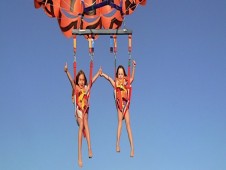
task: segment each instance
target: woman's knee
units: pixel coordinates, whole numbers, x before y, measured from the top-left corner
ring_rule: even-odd
[[[128,114],[125,118],[126,125],[127,127],[130,126],[130,118]]]
[[[78,120],[78,122],[79,128],[83,128],[84,125],[83,120],[79,119],[81,120]]]
[[[118,124],[122,124],[123,120],[123,118],[122,117],[118,117]]]

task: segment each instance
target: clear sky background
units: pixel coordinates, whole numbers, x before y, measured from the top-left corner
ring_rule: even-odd
[[[145,7],[139,6],[133,15],[126,18],[126,26],[133,30],[133,48],[132,57],[136,60],[137,64],[130,111],[135,148],[135,158],[129,158],[130,148],[125,125],[123,125],[121,140],[121,153],[116,153],[115,148],[116,140],[117,116],[113,96],[113,89],[107,81],[100,77],[93,86],[91,96],[91,105],[89,117],[93,155],[93,159],[88,159],[87,144],[83,141],[83,170],[135,170],[139,169],[146,170],[226,170],[226,48],[226,0],[220,0],[211,1],[207,0],[153,0],[148,2]],[[46,16],[42,9],[36,10],[33,5],[33,0],[26,0],[22,1],[2,1],[0,15],[0,105],[0,170],[71,170],[78,169],[77,162],[77,134],[78,128],[73,115],[73,106],[71,102],[71,86],[63,70],[65,62],[68,62],[70,72],[72,73],[73,55],[73,48],[72,39],[65,38],[59,29],[57,21]],[[114,72],[114,58],[109,52],[109,37],[104,36],[95,41],[94,74],[101,65],[104,72],[112,76]],[[78,48],[77,55],[78,69],[83,69],[88,75],[89,69],[88,43],[83,37],[77,37]],[[118,64],[127,65],[127,36],[118,37]]]

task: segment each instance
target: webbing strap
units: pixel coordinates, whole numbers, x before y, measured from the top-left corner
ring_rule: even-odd
[[[131,53],[132,51],[132,37],[131,33],[128,37],[128,52]]]
[[[73,38],[73,43],[74,55],[76,52],[77,44],[76,37],[75,35]]]
[[[90,89],[92,85],[92,81],[93,67],[93,63],[94,49],[94,38],[93,40],[92,35],[89,35],[88,40],[89,49],[90,61],[90,70],[89,77],[89,81]]]
[[[90,60],[90,72],[89,79],[90,89],[92,85],[92,81],[93,67],[93,60]]]
[[[94,40],[90,34],[88,37],[89,50],[89,54],[93,55],[94,51]]]
[[[128,63],[128,76],[127,85],[127,89],[129,89],[128,98],[128,103],[129,101],[128,106],[129,107],[131,96],[131,84],[130,80],[131,76],[131,58],[132,44],[132,35],[129,35],[128,38],[128,56],[129,54]]]
[[[128,38],[128,53],[129,57],[128,62],[128,84],[129,88],[131,83],[130,82],[131,73],[130,75],[131,68],[130,70],[131,66],[131,59],[132,45],[132,35],[129,35]]]
[[[117,36],[115,35],[113,35],[113,46],[114,60],[114,68],[115,82],[115,90],[116,88],[116,80],[117,74],[116,76],[116,71],[117,67],[116,69],[117,63],[116,64],[117,59],[116,61],[117,57]]]
[[[87,93],[88,99],[88,104],[89,106],[89,102],[91,90],[92,84],[93,70],[93,64],[94,50],[94,40],[92,36],[93,35],[89,35],[88,40],[89,49],[90,61],[90,65],[89,80],[89,84],[90,88],[88,92],[87,91],[88,95]]]
[[[113,51],[116,55],[117,51],[117,36],[115,35],[113,35],[113,44],[114,46]]]
[[[73,43],[74,57],[73,67],[74,69],[74,79],[76,82],[76,47],[77,45],[76,40],[76,36],[74,36],[73,39]]]
[[[110,53],[113,53],[114,55],[114,78],[116,81],[116,61],[117,47],[117,39],[116,35],[113,36],[112,34],[110,37]],[[115,90],[116,88],[116,83],[115,85]]]
[[[123,117],[124,117],[128,109],[129,109],[131,98],[132,89],[130,80],[131,76],[131,60],[132,44],[132,35],[129,35],[128,38],[128,56],[129,54],[128,63],[128,71],[127,84],[127,88],[128,100],[124,108],[123,109]]]

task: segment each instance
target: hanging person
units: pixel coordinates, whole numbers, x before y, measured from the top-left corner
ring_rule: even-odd
[[[89,83],[88,84],[86,76],[84,72],[85,71],[80,70],[76,75],[77,68],[76,55],[77,45],[76,36],[73,37],[74,60],[73,65],[74,79],[73,79],[68,70],[67,62],[64,68],[64,72],[65,71],[70,82],[72,87],[72,100],[75,109],[74,112],[78,126],[79,126],[78,135],[78,164],[81,168],[83,166],[82,159],[82,134],[86,137],[88,146],[88,157],[92,159],[92,152],[90,138],[90,133],[88,124],[88,120],[89,102],[91,89],[92,85],[96,80],[101,73],[102,73],[102,69],[100,68],[98,72],[97,72],[93,78],[92,74],[93,76],[93,68],[94,46],[94,41],[92,37],[90,35],[88,38],[90,61]]]
[[[108,80],[115,90],[116,106],[117,106],[118,118],[117,136],[116,145],[116,151],[119,152],[120,152],[120,139],[122,128],[122,123],[125,118],[126,127],[130,144],[131,149],[130,156],[133,157],[134,155],[134,145],[133,140],[131,127],[130,122],[130,114],[129,110],[130,94],[131,89],[127,87],[127,85],[132,83],[134,79],[135,69],[136,64],[134,60],[133,62],[133,68],[132,75],[130,79],[128,79],[126,72],[123,66],[121,65],[119,65],[116,72],[116,76],[115,80],[114,80],[106,74],[102,72],[101,76]]]
[[[110,77],[106,74],[102,72],[101,76],[108,80],[113,87],[114,88],[114,92],[116,105],[118,116],[117,141],[116,139],[116,151],[120,153],[120,139],[122,127],[122,123],[125,118],[125,121],[129,140],[131,149],[130,156],[133,157],[134,155],[134,146],[131,127],[130,122],[130,114],[129,109],[131,97],[132,90],[132,86],[131,85],[134,80],[135,71],[136,63],[134,59],[133,62],[132,76],[130,76],[131,55],[132,49],[132,35],[128,35],[128,52],[129,56],[128,65],[128,77],[125,70],[125,68],[121,65],[119,65],[116,71],[116,64],[117,44],[117,38],[114,34],[114,36],[110,36],[110,52],[115,54],[114,55],[115,61],[114,63],[115,67],[115,77],[114,79]]]
[[[76,78],[74,81],[68,70],[67,62],[64,67],[64,70],[71,84],[72,88],[72,99],[75,106],[75,116],[79,127],[78,134],[78,164],[81,168],[83,166],[82,159],[82,137],[83,133],[86,138],[88,147],[88,157],[92,159],[92,153],[90,136],[90,132],[88,122],[88,117],[89,105],[88,98],[89,100],[89,95],[92,85],[96,80],[101,73],[101,67],[99,70],[92,79],[90,84],[87,84],[87,80],[84,72],[81,70],[77,73]]]

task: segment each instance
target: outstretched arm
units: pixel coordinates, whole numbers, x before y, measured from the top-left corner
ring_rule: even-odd
[[[70,82],[73,89],[74,90],[76,90],[76,86],[74,82],[72,77],[69,72],[68,69],[67,62],[64,67],[64,70]]]
[[[130,83],[132,83],[134,81],[134,77],[135,73],[136,64],[135,60],[133,60],[133,64],[132,75],[130,79]]]
[[[102,68],[100,67],[97,73],[93,76],[92,80],[92,84],[93,84],[102,72]]]
[[[106,74],[102,72],[101,76],[103,77],[110,82],[114,89],[115,86],[115,83],[113,79]]]
[[[91,84],[88,85],[88,90],[91,90],[89,89],[93,86],[92,85],[96,80],[102,72],[102,68],[100,67],[97,73],[93,76]]]

